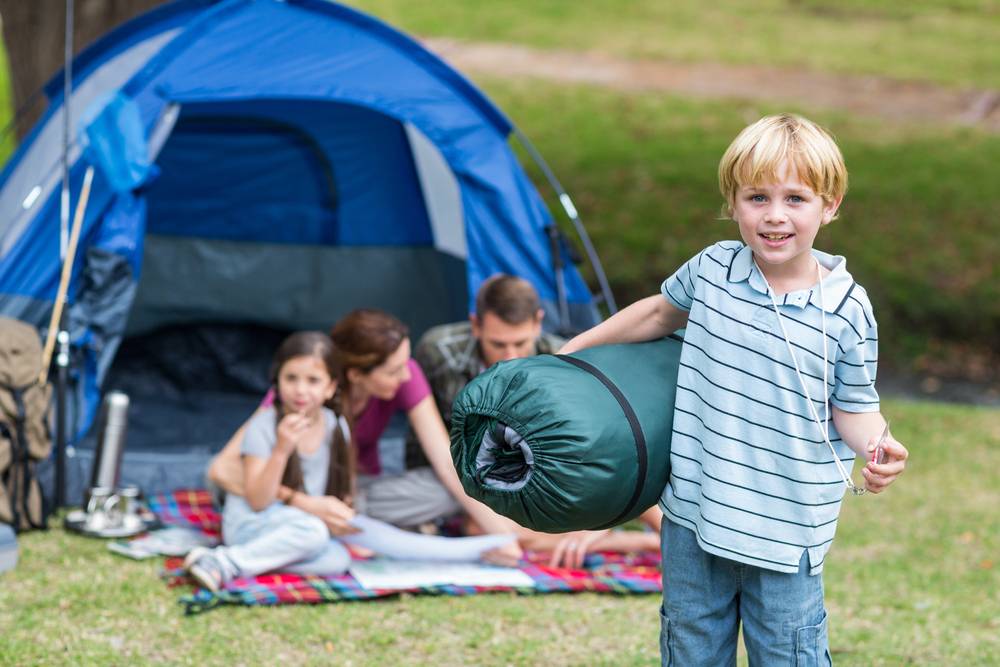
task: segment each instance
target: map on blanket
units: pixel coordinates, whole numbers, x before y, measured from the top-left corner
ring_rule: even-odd
[[[535,582],[528,574],[518,568],[497,567],[476,563],[449,563],[426,561],[404,561],[377,558],[368,560],[352,562],[349,572],[363,588],[374,590],[409,590],[418,588],[447,585],[493,587],[534,588]]]

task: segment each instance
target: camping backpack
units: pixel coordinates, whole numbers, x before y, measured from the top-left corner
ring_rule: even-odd
[[[42,347],[37,331],[29,325],[14,319],[0,318],[0,522],[11,524],[17,530],[47,527],[41,491],[35,472],[37,463],[47,458],[52,446],[48,421],[51,387],[38,381],[42,368]]]

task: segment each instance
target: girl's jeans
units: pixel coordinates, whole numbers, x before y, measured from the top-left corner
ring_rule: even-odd
[[[662,666],[735,665],[739,624],[743,623],[743,634],[750,665],[832,665],[828,649],[826,612],[824,608],[822,575],[809,576],[808,556],[804,552],[798,573],[792,574],[768,570],[715,556],[701,549],[692,530],[664,518],[662,524],[663,572],[663,605],[661,609],[661,662]]]
[[[277,570],[301,574],[334,575],[344,573],[350,564],[350,555],[344,545],[331,537],[325,524],[318,518],[301,510],[276,502],[260,512],[254,512],[241,497],[231,495],[227,497],[223,517],[223,538],[226,546],[219,549],[238,569],[238,576],[246,577]]]

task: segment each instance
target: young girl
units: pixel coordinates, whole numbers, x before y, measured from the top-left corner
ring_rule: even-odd
[[[410,355],[408,327],[392,315],[375,309],[358,309],[343,317],[331,331],[340,377],[337,394],[343,401],[343,413],[351,416],[353,450],[356,456],[358,472],[353,498],[355,508],[373,518],[396,526],[411,527],[464,511],[488,534],[505,537],[504,547],[486,557],[493,563],[515,565],[521,553],[516,543],[505,538],[518,528],[511,522],[465,494],[451,461],[449,439],[423,372]],[[377,444],[393,416],[404,413],[433,466],[393,475],[383,475]],[[245,429],[271,402],[270,392],[256,413],[230,440],[209,466],[208,479],[227,493],[244,495],[242,476],[238,460]],[[352,511],[338,513],[331,507],[323,519],[342,536],[351,530]],[[299,508],[305,496],[297,494],[288,503]]]
[[[354,514],[349,506],[354,480],[353,450],[348,445],[346,420],[324,406],[334,398],[339,374],[330,337],[320,332],[298,332],[288,337],[276,352],[270,377],[276,394],[274,404],[257,412],[247,425],[242,444],[244,495],[228,494],[223,509],[223,547],[194,549],[185,560],[186,569],[199,584],[214,592],[234,577],[245,577],[275,570],[307,574],[330,575],[345,571],[351,558],[341,542],[330,539],[331,531],[346,534],[355,531],[345,521],[325,521],[325,516],[342,517]]]

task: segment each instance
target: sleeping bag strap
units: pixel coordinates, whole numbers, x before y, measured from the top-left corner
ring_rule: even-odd
[[[631,428],[635,444],[638,467],[635,488],[631,497],[624,509],[616,518],[607,524],[596,529],[602,529],[611,527],[617,524],[632,511],[639,499],[646,479],[648,463],[648,458],[646,441],[636,414],[626,397],[607,375],[591,364],[578,358],[570,356],[557,354],[556,357],[589,373],[599,380],[609,391],[619,404]]]

